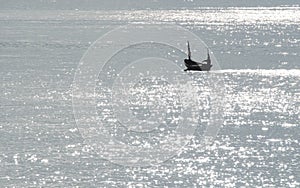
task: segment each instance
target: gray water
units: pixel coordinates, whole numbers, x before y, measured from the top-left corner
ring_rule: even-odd
[[[0,10],[0,67],[1,82],[0,105],[0,179],[1,187],[168,187],[200,187],[204,186],[223,187],[300,187],[300,146],[299,140],[300,130],[299,126],[300,112],[300,66],[299,62],[300,50],[300,7],[269,7],[251,8],[247,7],[231,8],[219,7],[217,8],[199,8],[191,10],[110,10],[96,11],[62,10],[26,11]],[[98,37],[117,27],[129,23],[141,24],[152,23],[160,24],[171,23],[179,25],[191,31],[204,40],[218,60],[224,80],[225,89],[224,102],[224,123],[213,143],[205,148],[201,147],[197,130],[194,137],[181,153],[161,164],[149,167],[126,167],[112,163],[87,148],[81,135],[77,129],[72,106],[72,84],[79,61],[87,49]],[[188,73],[197,79],[199,73]]]

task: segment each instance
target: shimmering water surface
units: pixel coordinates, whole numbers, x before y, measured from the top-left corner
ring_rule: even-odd
[[[1,82],[0,105],[0,182],[3,187],[161,187],[192,187],[211,186],[238,187],[242,186],[289,187],[300,187],[300,181],[300,126],[300,66],[299,62],[300,52],[300,7],[219,8],[201,8],[189,10],[77,11],[0,11],[0,67]],[[125,167],[111,163],[101,158],[85,145],[74,120],[72,104],[72,83],[79,60],[90,45],[99,37],[110,30],[128,23],[156,23],[160,24],[169,23],[178,24],[193,32],[205,41],[216,57],[222,69],[220,72],[200,73],[187,73],[201,86],[203,74],[215,74],[222,75],[224,86],[224,123],[212,145],[203,148],[201,142],[201,127],[209,121],[205,112],[194,137],[181,153],[162,164],[150,167]]]

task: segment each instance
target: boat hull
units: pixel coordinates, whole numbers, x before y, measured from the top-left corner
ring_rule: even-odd
[[[212,65],[210,64],[205,64],[196,62],[190,59],[186,59],[184,60],[185,66],[188,68],[184,70],[187,71],[209,71],[211,69]]]

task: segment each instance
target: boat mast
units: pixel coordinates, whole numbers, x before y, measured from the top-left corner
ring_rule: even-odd
[[[210,64],[211,64],[210,54],[209,53],[209,49],[207,47],[207,63]]]
[[[187,41],[188,47],[188,59],[191,60],[191,52],[190,48],[189,41]]]

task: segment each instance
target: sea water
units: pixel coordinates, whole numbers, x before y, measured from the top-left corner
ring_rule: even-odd
[[[0,94],[0,187],[168,187],[190,187],[213,186],[238,187],[242,186],[287,187],[300,187],[300,139],[300,63],[300,8],[292,6],[284,7],[228,7],[157,10],[59,10],[0,10],[0,73],[1,77]],[[217,59],[221,69],[218,73],[212,72],[202,74],[221,74],[223,83],[223,124],[213,142],[206,147],[202,147],[197,131],[192,139],[179,153],[163,163],[147,167],[129,167],[116,164],[102,158],[86,145],[76,125],[72,104],[72,86],[75,73],[81,57],[94,41],[107,32],[119,26],[132,23],[139,24],[174,24],[184,27],[203,39]],[[186,73],[196,80],[201,88],[201,73]],[[199,121],[199,126],[207,120],[204,114],[203,119]]]

